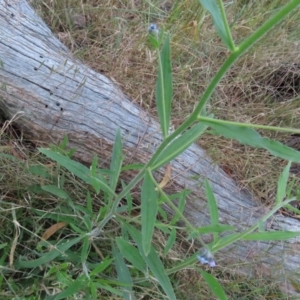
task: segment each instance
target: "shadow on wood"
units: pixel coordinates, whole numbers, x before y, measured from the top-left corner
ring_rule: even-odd
[[[1,56],[0,81],[0,110],[9,118],[22,111],[22,117],[15,121],[27,137],[33,141],[46,143],[59,141],[68,134],[70,146],[77,149],[76,158],[87,163],[91,162],[93,155],[97,154],[104,163],[110,156],[117,127],[121,128],[125,154],[128,161],[137,162],[146,162],[162,140],[158,122],[138,107],[131,103],[118,88],[106,77],[92,70],[79,61],[73,58],[69,51],[52,33],[40,18],[25,1],[12,1],[10,5],[4,1],[0,1],[0,52]],[[172,183],[166,190],[171,193],[186,188],[193,190],[187,201],[185,213],[188,220],[195,226],[209,225],[209,217],[203,185],[204,178],[208,178],[217,200],[221,223],[233,225],[242,230],[247,228],[268,210],[259,207],[249,193],[244,192],[217,166],[213,163],[202,149],[195,144],[172,162]],[[270,276],[284,288],[288,289],[287,277],[299,270],[300,262],[298,254],[300,237],[284,242],[240,242],[221,251],[217,256],[218,264],[239,271],[254,275]],[[266,230],[279,230],[300,231],[299,220],[276,215],[265,224]],[[164,169],[157,172],[158,177],[162,176]],[[191,179],[200,177],[196,180]]]

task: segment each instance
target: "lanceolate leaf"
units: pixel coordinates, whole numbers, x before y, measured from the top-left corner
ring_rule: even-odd
[[[80,237],[75,238],[65,242],[66,241],[61,242],[58,246],[47,253],[43,255],[39,258],[34,260],[26,261],[20,261],[16,263],[18,267],[18,265],[22,267],[23,268],[33,268],[38,267],[47,263],[51,261],[62,254],[63,254],[63,252],[67,250],[82,240],[84,236],[80,236]]]
[[[39,151],[62,166],[88,184],[93,185],[95,180],[97,182],[103,190],[110,194],[115,195],[115,194],[108,185],[104,177],[99,174],[95,176],[91,176],[90,171],[91,170],[82,164],[71,159],[70,158],[59,153],[48,149],[40,148],[39,147]]]
[[[296,237],[300,235],[300,232],[280,231],[277,231],[273,232],[258,232],[249,234],[243,237],[244,240],[285,240]]]
[[[154,225],[155,225],[158,208],[158,196],[156,190],[155,192],[155,187],[149,172],[152,172],[149,170],[146,171],[142,187],[141,196],[141,203],[142,235],[142,241],[143,249],[146,256],[150,251],[152,241],[152,237],[154,230]]]
[[[300,152],[271,139],[262,137],[260,134],[253,129],[248,127],[242,126],[238,124],[229,124],[225,121],[221,123],[219,120],[214,121],[213,119],[209,120],[207,118],[204,120],[200,118],[201,122],[213,128],[213,133],[222,135],[226,138],[234,139],[245,145],[249,145],[256,148],[262,148],[267,150],[273,155],[283,159],[290,160],[296,162],[300,162]]]
[[[201,123],[198,123],[186,131],[167,146],[158,157],[151,168],[154,170],[164,165],[169,162],[187,149],[192,143],[198,139],[200,135],[204,132],[207,127],[207,126]]]
[[[211,290],[217,297],[217,299],[222,300],[227,300],[227,297],[223,289],[217,280],[212,275],[208,273],[203,270],[199,270],[202,276],[207,283]]]
[[[152,245],[148,255],[145,255],[142,244],[142,236],[140,232],[132,226],[124,223],[123,225],[128,231],[137,245],[140,252],[140,253],[151,271],[153,275],[157,280],[158,284],[160,284],[162,288],[165,292],[168,297],[169,300],[176,300],[176,297],[174,292],[169,278],[166,273],[163,265],[153,246]]]
[[[207,179],[205,181],[205,185],[206,195],[208,203],[209,210],[211,222],[212,225],[218,225],[218,209],[215,197],[212,190],[210,185]],[[216,241],[218,237],[218,233],[216,231],[213,235],[214,237],[214,241]]]
[[[227,47],[229,49],[233,52],[234,50],[234,46],[231,35],[229,29],[228,31],[226,30],[227,22],[225,18],[226,17],[221,14],[220,8],[217,3],[216,0],[199,0],[202,5],[211,15],[212,16],[214,25],[219,35],[222,39],[224,43]]]
[[[117,239],[116,237],[116,242],[119,249],[124,258],[130,262],[134,267],[144,273],[146,272],[146,266],[145,262],[141,256],[137,248],[136,248],[128,242],[126,241],[122,238],[118,237]]]
[[[122,287],[124,300],[134,300],[136,299],[133,292],[132,288],[133,284],[130,272],[121,255],[117,248],[113,245],[113,253],[115,260],[115,266],[117,271],[118,277],[118,278],[123,285],[125,285],[126,286]]]
[[[122,165],[122,158],[123,160],[122,154],[122,150],[121,133],[119,128],[118,128],[115,139],[111,161],[110,168],[111,172],[110,179],[110,186],[112,190],[115,190],[119,177]]]
[[[279,178],[278,182],[276,198],[276,204],[277,204],[283,201],[285,196],[286,196],[287,186],[288,179],[289,175],[290,165],[291,167],[291,161],[289,161],[288,165],[285,167]]]
[[[163,137],[166,138],[168,134],[170,122],[171,107],[171,103],[173,94],[172,83],[172,71],[171,67],[170,46],[170,37],[167,33],[159,58],[159,65],[158,76],[156,84],[156,102],[158,113],[159,118],[162,131]]]

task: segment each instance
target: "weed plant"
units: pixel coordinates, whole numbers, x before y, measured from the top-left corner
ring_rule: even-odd
[[[134,166],[139,173],[129,182],[120,182],[120,175],[128,166],[123,166],[122,133],[117,130],[109,169],[100,168],[96,156],[89,168],[71,158],[75,150],[67,149],[67,138],[58,146],[38,149],[46,161],[35,162],[35,152],[25,163],[16,152],[12,155],[1,153],[1,160],[6,163],[5,168],[19,169],[18,178],[2,178],[3,186],[10,186],[7,193],[3,193],[2,208],[3,233],[0,247],[3,251],[1,257],[1,272],[2,298],[33,299],[183,299],[256,299],[258,295],[278,299],[282,297],[276,288],[259,286],[252,289],[238,282],[242,279],[229,274],[219,274],[196,264],[215,267],[214,253],[236,242],[250,240],[284,240],[298,236],[300,232],[265,232],[260,225],[282,208],[291,209],[289,204],[298,199],[288,181],[292,162],[300,163],[300,152],[279,142],[260,135],[255,129],[299,134],[300,130],[270,125],[259,125],[248,122],[225,121],[214,117],[209,102],[221,81],[235,63],[261,39],[297,8],[299,1],[293,0],[284,5],[277,1],[278,6],[271,13],[264,16],[265,20],[253,20],[257,27],[254,31],[236,40],[225,13],[225,4],[220,0],[200,0],[202,13],[201,25],[208,11],[212,18],[216,32],[223,43],[223,61],[196,103],[193,110],[174,131],[170,131],[173,94],[172,58],[170,45],[172,38],[167,27],[159,29],[156,24],[150,24],[148,48],[156,55],[158,66],[155,94],[156,107],[164,141],[144,166]],[[241,232],[230,226],[219,223],[218,206],[208,181],[204,182],[211,219],[211,225],[196,229],[185,219],[183,212],[187,190],[175,195],[180,202],[177,208],[170,199],[175,196],[164,194],[162,183],[157,183],[152,175],[154,171],[168,164],[201,136],[204,132],[237,141],[243,145],[266,150],[274,156],[287,162],[277,182],[275,201],[269,211],[255,224]],[[190,296],[182,291],[177,274],[192,278],[197,291]],[[197,251],[175,252],[179,240],[193,240],[202,245]],[[188,1],[182,2],[177,1],[169,19],[174,20]],[[164,201],[176,212],[173,217],[167,217],[161,208]],[[131,191],[141,182],[140,203],[136,203]],[[208,244],[203,243],[199,229],[204,234],[212,234],[214,240]],[[65,16],[71,26],[85,26],[74,19],[69,13]],[[21,195],[28,203],[10,201],[16,195]],[[65,2],[60,2],[60,12],[66,14]],[[178,220],[184,220],[185,228],[177,225]],[[52,14],[53,22],[60,18]],[[6,140],[5,134],[2,130],[1,139]],[[13,146],[8,146],[11,151],[16,151]],[[198,25],[192,22],[188,27]],[[225,284],[227,276],[230,283]],[[110,31],[108,26],[103,32]],[[209,289],[203,288],[204,283]]]

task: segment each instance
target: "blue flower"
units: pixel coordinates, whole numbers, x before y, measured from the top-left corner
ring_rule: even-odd
[[[151,34],[155,34],[153,35],[158,36],[159,32],[159,28],[158,27],[155,23],[151,23],[148,28],[148,32]]]
[[[216,264],[213,257],[212,253],[206,248],[202,248],[200,251],[199,255],[197,255],[198,260],[202,263],[200,264],[209,264],[210,267],[215,267],[216,265]]]

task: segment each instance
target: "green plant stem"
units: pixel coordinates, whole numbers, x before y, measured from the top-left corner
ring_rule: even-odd
[[[227,35],[228,38],[229,36],[229,44],[231,52],[235,52],[236,50],[236,48],[232,37],[230,28],[228,24],[228,22],[225,11],[224,7],[223,2],[222,0],[218,0],[219,6],[219,7],[223,21],[224,26],[225,24],[225,28]]]
[[[280,209],[292,201],[296,201],[296,197],[287,200],[277,205],[275,205],[273,209],[272,209],[264,216],[261,219],[248,229],[241,233],[237,235],[233,236],[233,238],[229,240],[227,240],[223,243],[218,244],[220,245],[215,244],[211,249],[211,252],[214,253],[221,249],[222,249],[231,244],[241,239],[247,235],[251,233],[256,229],[257,229],[262,222],[264,222]],[[197,261],[196,255],[194,255],[189,258],[183,262],[170,269],[166,270],[166,272],[168,275],[176,272],[181,270],[186,267],[188,267],[196,261]]]
[[[237,47],[235,52],[231,53],[229,57],[225,61],[217,73],[213,78],[193,112],[186,121],[179,126],[175,131],[164,140],[153,155],[149,162],[145,166],[122,191],[115,199],[109,212],[100,223],[98,228],[100,232],[111,218],[113,217],[118,206],[123,197],[125,197],[130,191],[143,177],[147,168],[151,168],[157,158],[168,145],[173,140],[177,137],[196,121],[202,110],[205,106],[219,83],[229,69],[242,54],[248,50],[261,38],[273,27],[281,21],[294,9],[300,4],[299,0],[292,0],[282,8],[282,9],[269,19],[259,28],[243,42]]]
[[[214,119],[206,117],[199,116],[197,119],[200,121],[205,121],[212,122],[218,124],[236,125],[239,126],[247,128],[266,129],[266,130],[277,131],[293,133],[300,133],[300,129],[289,128],[285,128],[273,126],[262,125],[247,123],[243,123],[230,121]]]
[[[276,205],[264,216],[255,224],[248,229],[241,233],[232,237],[231,239],[228,239],[224,242],[219,244],[217,243],[212,247],[212,251],[213,253],[241,239],[252,232],[259,227],[260,224],[264,222],[273,215],[280,209],[291,202],[296,200],[298,198],[294,197],[292,198],[287,200]]]

